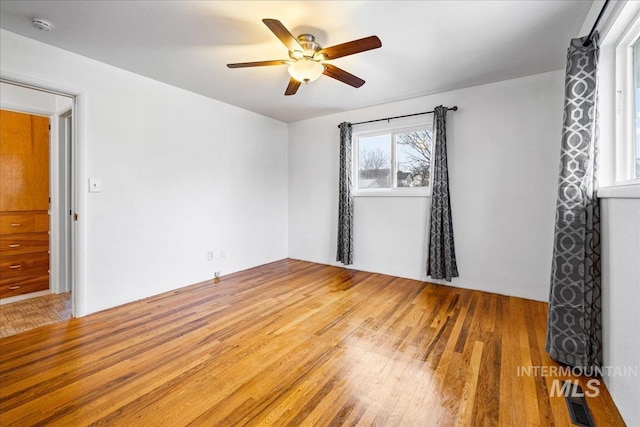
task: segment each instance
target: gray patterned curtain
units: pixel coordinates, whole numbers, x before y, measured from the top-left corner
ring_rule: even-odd
[[[353,249],[353,207],[352,184],[352,123],[344,122],[339,125],[340,131],[340,158],[339,181],[339,198],[338,221],[337,260],[345,265],[352,265]]]
[[[596,195],[597,187],[597,75],[599,48],[597,32],[589,47],[582,46],[586,38],[572,39],[568,52],[565,86],[564,118],[561,148],[561,160],[557,199],[555,233],[550,292],[546,350],[553,359],[572,366],[579,366],[587,369],[600,366],[602,361],[601,334],[600,220],[599,203]]]
[[[453,277],[458,277],[455,253],[449,189],[446,140],[446,121],[447,107],[439,106],[434,109],[434,146],[432,150],[432,173],[430,215],[427,262],[426,271],[428,275],[435,279],[445,279],[450,282]]]

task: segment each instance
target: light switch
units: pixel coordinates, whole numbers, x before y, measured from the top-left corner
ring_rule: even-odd
[[[102,187],[102,183],[100,178],[89,178],[89,192],[93,192],[96,193],[101,192]]]

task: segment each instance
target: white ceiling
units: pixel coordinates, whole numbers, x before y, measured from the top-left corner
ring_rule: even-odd
[[[577,35],[593,1],[536,0],[486,1],[80,1],[20,1],[0,0],[0,26],[7,30],[161,81],[286,122],[290,122],[363,107],[563,68],[569,39]],[[366,80],[366,85],[356,89],[325,76],[300,88],[296,96],[283,96],[289,79],[286,66],[228,69],[226,63],[287,58],[287,50],[262,22],[263,17],[278,19],[295,35],[309,32],[325,47],[376,34],[382,40],[382,48],[334,60],[333,64]],[[44,32],[31,27],[30,22],[35,16],[53,23],[54,31]]]

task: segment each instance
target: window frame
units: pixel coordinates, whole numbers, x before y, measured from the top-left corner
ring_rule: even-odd
[[[375,130],[365,130],[353,133],[352,161],[353,169],[352,167],[353,193],[353,197],[429,197],[431,187],[397,187],[397,175],[396,152],[397,148],[396,135],[414,131],[424,130],[432,132],[432,150],[433,148],[433,126],[431,123],[424,122],[416,124],[399,126]],[[359,189],[359,166],[360,138],[374,137],[382,135],[391,135],[390,171],[391,177],[391,186],[386,188]]]
[[[635,109],[633,45],[640,39],[640,13],[635,13],[631,20],[626,24],[615,42],[615,101],[616,105],[615,120],[615,158],[614,173],[615,185],[640,184],[640,176],[636,176],[635,170],[636,156],[636,126]]]

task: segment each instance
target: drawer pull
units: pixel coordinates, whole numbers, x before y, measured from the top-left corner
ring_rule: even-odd
[[[22,225],[21,223],[10,223],[10,226],[13,227],[18,227]]]
[[[10,248],[17,248],[21,247],[21,244],[11,244],[7,246]]]
[[[9,286],[8,289],[11,290],[15,290],[20,288],[22,286],[18,285],[13,285],[15,286]]]
[[[21,268],[21,264],[13,264],[15,265],[10,265],[9,268],[12,269],[16,269]]]

